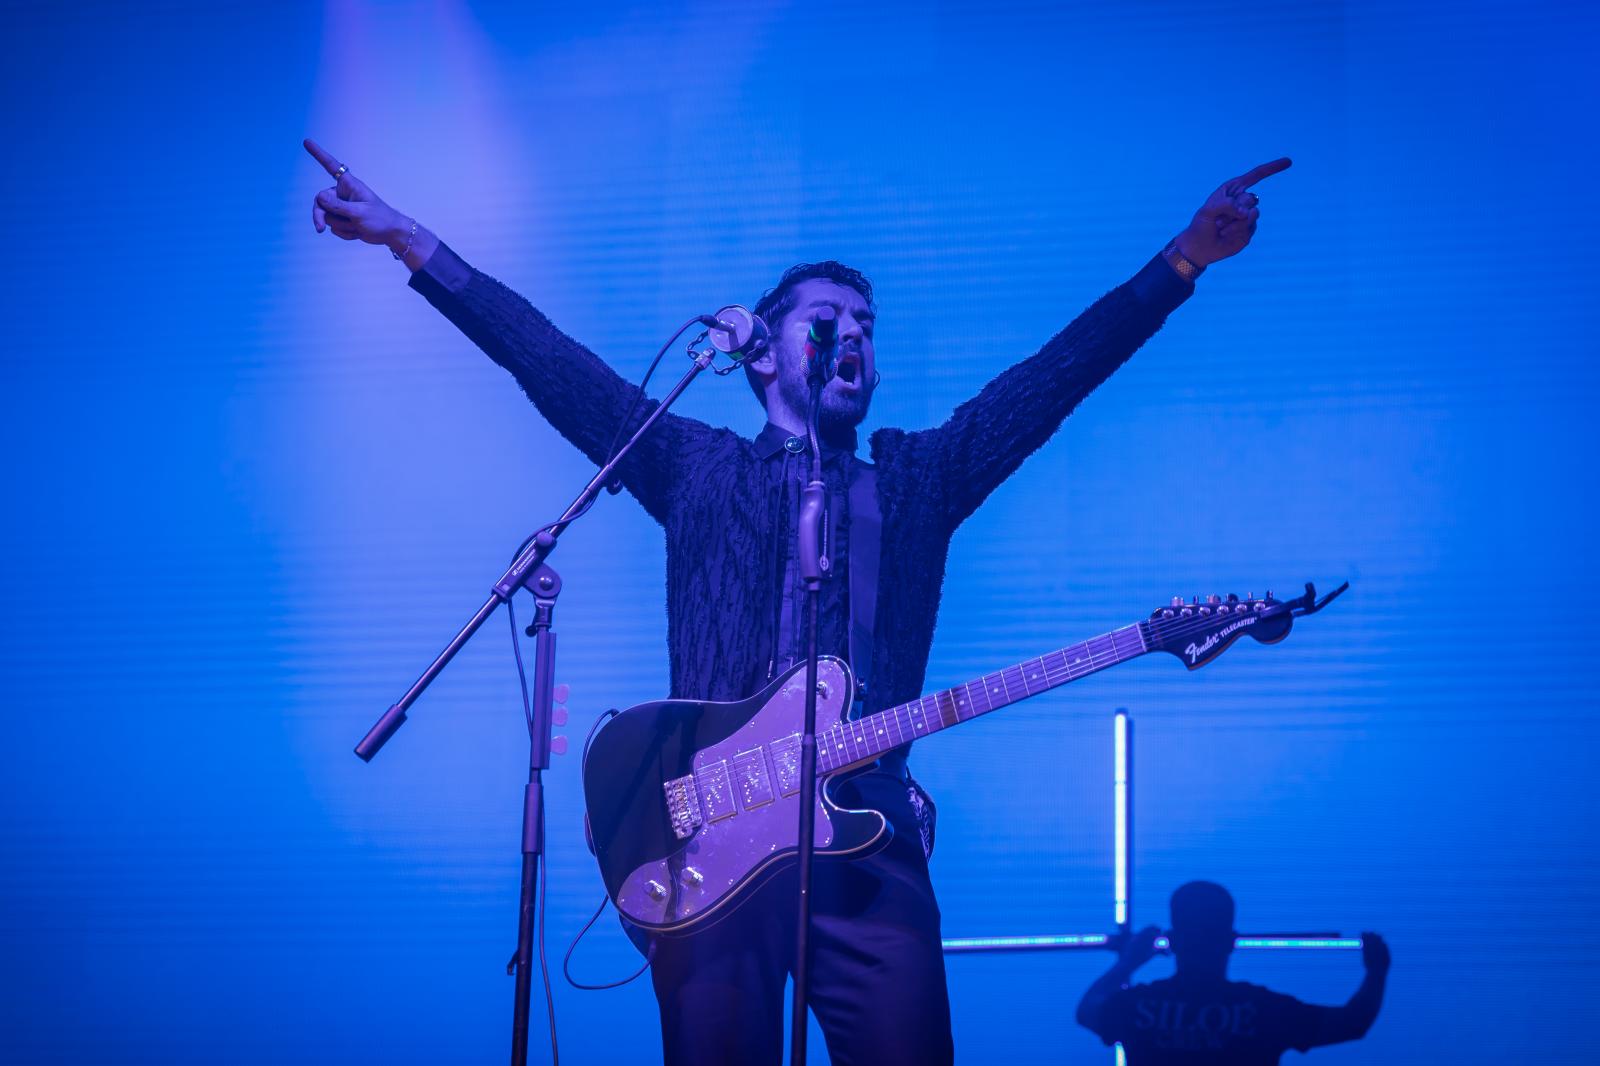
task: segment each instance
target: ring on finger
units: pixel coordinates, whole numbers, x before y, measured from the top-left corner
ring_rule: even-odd
[[[333,176],[337,179],[347,173],[349,169],[347,165],[341,163]]]

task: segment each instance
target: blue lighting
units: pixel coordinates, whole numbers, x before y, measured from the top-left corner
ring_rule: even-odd
[[[1114,718],[1114,921],[1119,927],[1129,922],[1128,877],[1129,852],[1128,843],[1128,802],[1129,796],[1128,737],[1129,719],[1126,712],[1119,710]]]
[[[1105,948],[1111,938],[1102,934],[1079,935],[1001,936],[985,937],[947,938],[942,941],[945,952],[1001,951],[1006,950],[1040,950],[1086,948]]]

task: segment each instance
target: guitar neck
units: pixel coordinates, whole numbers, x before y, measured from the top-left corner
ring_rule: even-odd
[[[838,723],[817,733],[819,773],[828,773],[870,762],[889,750],[1147,653],[1151,649],[1143,621],[1065,648],[856,720]]]

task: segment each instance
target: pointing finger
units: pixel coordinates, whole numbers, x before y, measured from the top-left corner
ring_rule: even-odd
[[[324,168],[330,176],[338,178],[348,170],[324,149],[311,139],[306,138],[303,142],[304,147]]]
[[[1287,156],[1273,161],[1262,164],[1243,175],[1227,183],[1225,187],[1229,196],[1234,196],[1266,178],[1288,169],[1293,163]]]

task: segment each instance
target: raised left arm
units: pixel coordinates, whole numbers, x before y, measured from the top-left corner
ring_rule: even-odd
[[[1133,355],[1194,290],[1194,279],[1210,264],[1239,253],[1252,239],[1259,214],[1259,199],[1248,187],[1290,166],[1281,158],[1224,183],[1208,198],[1185,229],[1130,280],[1102,297],[1031,357],[1001,373],[939,427],[912,436],[933,453],[946,490],[947,518],[953,529],[1030,455],[1042,446],[1083,399]]]

